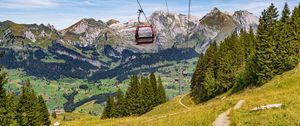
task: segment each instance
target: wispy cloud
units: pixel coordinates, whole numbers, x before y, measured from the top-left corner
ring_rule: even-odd
[[[0,8],[18,9],[31,8],[50,8],[54,7],[58,5],[56,1],[52,0],[0,0]]]

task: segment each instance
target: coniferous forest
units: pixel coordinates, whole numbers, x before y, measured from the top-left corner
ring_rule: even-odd
[[[4,88],[4,84],[6,84],[7,80],[7,75],[1,69],[0,71],[0,104],[0,118],[1,126],[34,126],[47,126],[51,124],[50,119],[50,115],[49,115],[47,107],[42,96],[37,96],[32,88],[31,84],[30,84],[29,80],[28,80],[23,83],[23,87],[21,89],[21,93],[22,94],[18,95],[12,92],[7,92]]]
[[[161,77],[156,78],[154,73],[151,73],[149,77],[143,77],[143,76],[139,79],[137,75],[132,76],[130,80],[129,86],[124,96],[123,92],[119,89],[115,98],[111,96],[108,97],[106,104],[106,106],[103,112],[102,117],[103,119],[108,118],[113,118],[124,117],[128,116],[141,115],[152,110],[152,109],[158,105],[163,103],[166,102],[166,97],[165,90],[162,83]]]
[[[300,5],[294,8],[292,13],[286,3],[280,17],[276,7],[272,4],[262,12],[259,20],[259,24],[256,34],[251,27],[249,31],[241,30],[239,33],[235,32],[219,44],[215,42],[211,44],[205,54],[201,55],[192,78],[191,83],[192,96],[197,103],[206,101],[228,91],[232,93],[239,91],[250,86],[260,86],[272,79],[273,76],[281,74],[286,71],[294,68],[298,64],[299,60],[300,36]]]

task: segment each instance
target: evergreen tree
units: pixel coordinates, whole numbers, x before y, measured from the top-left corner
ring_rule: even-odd
[[[101,118],[104,119],[108,118],[112,118],[114,114],[115,106],[114,100],[112,96],[108,96],[106,104],[106,107],[105,107]]]
[[[18,103],[18,99],[14,93],[10,93],[7,95],[6,110],[9,112],[6,114],[6,118],[8,119],[7,123],[8,122],[7,124],[12,125],[17,125],[16,111],[17,109]]]
[[[137,76],[135,75],[131,77],[131,80],[127,91],[125,95],[125,106],[124,104],[125,109],[124,113],[126,116],[131,115],[137,115],[139,110],[140,107],[141,109],[141,85]]]
[[[0,102],[1,100],[0,105],[0,123],[5,125],[9,125],[10,122],[8,118],[7,117],[8,112],[10,112],[6,109],[7,99],[6,92],[4,88],[4,83],[5,85],[7,81],[7,77],[6,73],[3,72],[1,68],[0,71]]]
[[[289,47],[292,38],[291,37],[290,30],[291,32],[290,23],[290,11],[288,7],[287,3],[286,3],[282,12],[282,16],[280,20],[277,24],[276,29],[276,33],[275,37],[276,41],[276,48],[275,50],[276,54],[276,58],[274,61],[275,70],[276,74],[280,74],[284,72],[287,68],[288,70],[289,62],[289,55],[291,52],[292,48]]]
[[[192,83],[192,94],[197,102],[202,101],[207,99],[200,99],[204,97],[202,95],[206,94],[207,90],[204,87],[205,79],[205,75],[207,71],[207,70],[211,70],[214,75],[214,78],[217,78],[216,74],[219,66],[217,66],[217,54],[218,50],[216,42],[213,42],[207,50],[205,54],[202,56],[200,58],[197,65],[194,75],[193,75],[191,83]]]
[[[155,75],[154,73],[151,73],[149,77],[150,83],[152,87],[153,92],[153,96],[151,97],[155,98],[153,100],[153,104],[154,106],[158,105],[158,96],[159,98],[158,93],[158,88]]]
[[[282,12],[282,13],[280,21],[285,23],[289,23],[290,21],[290,13],[291,13],[287,3],[285,3],[284,8]]]
[[[204,101],[208,100],[212,98],[213,98],[221,93],[221,91],[223,88],[219,83],[215,77],[213,71],[211,70],[207,70],[207,71],[204,78],[205,78],[204,87],[205,92],[201,92],[201,100]]]
[[[142,110],[139,114],[143,114],[153,109],[154,105],[155,102],[153,102],[155,98],[153,93],[152,85],[151,85],[148,77],[142,77],[141,79],[142,95],[142,104],[141,104],[143,109]]]
[[[240,37],[241,41],[244,45],[244,50],[245,62],[246,62],[250,61],[250,57],[253,56],[254,51],[255,47],[254,45],[255,43],[255,36],[253,30],[253,29],[251,26],[249,29],[249,32],[240,33]]]
[[[239,41],[237,33],[233,33],[231,36],[224,40],[220,46],[220,48],[218,52],[218,66],[219,68],[217,74],[217,78],[220,84],[222,84],[223,88],[221,91],[222,92],[229,90],[234,84],[235,79],[236,77],[241,71],[240,69],[243,64],[245,60],[244,49],[243,51],[244,46],[243,43],[242,43]]]
[[[260,24],[259,24],[257,32],[257,38],[253,60],[254,60],[252,68],[254,69],[255,77],[251,77],[256,79],[255,80],[256,84],[262,84],[271,79],[274,73],[274,66],[273,61],[277,60],[276,59],[275,47],[274,36],[275,30],[274,32],[274,27],[277,21],[278,13],[276,8],[272,3],[268,8],[268,9],[263,11],[259,21]]]
[[[115,117],[122,117],[124,113],[123,110],[124,112],[124,106],[123,108],[124,104],[123,106],[124,102],[124,95],[121,89],[119,88],[117,92],[116,101],[117,99],[116,103],[115,112]]]
[[[158,89],[157,93],[158,99],[157,97],[158,103],[159,104],[161,104],[166,102],[167,100],[164,87],[162,83],[161,77],[159,75],[158,82]]]
[[[38,116],[37,103],[37,98],[30,84],[29,80],[26,80],[22,88],[22,92],[21,93],[19,102],[17,110],[17,118],[19,125],[39,125],[39,120],[37,120]]]
[[[248,32],[247,38],[248,39],[244,40],[245,46],[245,51],[246,49],[245,56],[246,60],[245,67],[245,71],[241,74],[244,74],[238,77],[242,77],[243,85],[240,85],[238,90],[242,89],[246,87],[250,84],[256,83],[256,73],[255,75],[254,71],[253,67],[252,67],[254,63],[253,58],[254,60],[254,56],[256,41],[256,37],[253,31],[252,27],[250,27],[249,34]],[[241,82],[240,80],[238,83]]]
[[[300,54],[300,24],[299,26],[300,22],[300,3],[299,6],[295,7],[292,14],[291,18],[292,36],[292,40],[291,45],[293,49],[293,51],[292,55],[296,56]]]
[[[38,115],[38,119],[40,122],[40,124],[38,125],[49,126],[51,124],[50,117],[49,119],[50,115],[48,111],[47,107],[44,100],[42,96],[38,96],[38,101],[36,105],[37,107]]]

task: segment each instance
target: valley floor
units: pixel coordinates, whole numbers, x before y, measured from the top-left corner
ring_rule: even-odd
[[[94,126],[137,126],[210,126],[218,116],[218,115],[232,107],[240,100],[245,100],[244,105],[238,110],[231,110],[229,117],[231,125],[243,126],[247,125],[252,126],[265,125],[263,126],[274,125],[286,126],[296,125],[300,125],[300,84],[300,63],[295,69],[278,76],[276,76],[269,82],[261,87],[245,90],[230,96],[225,94],[209,101],[198,105],[194,104],[189,96],[179,96],[168,102],[157,107],[149,113],[139,117],[131,117],[116,119],[101,120],[100,117],[94,117],[77,113],[66,113],[62,115],[59,115],[57,119],[52,119],[52,123],[58,121],[63,126],[84,126],[82,125]],[[279,109],[274,109],[251,112],[250,109],[267,104],[282,104],[285,106]],[[66,121],[62,121],[64,117]]]

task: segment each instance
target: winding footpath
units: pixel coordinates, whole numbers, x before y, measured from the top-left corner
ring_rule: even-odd
[[[184,104],[182,102],[183,98],[190,94],[190,92],[186,93],[186,94],[181,96],[181,97],[178,101],[178,103],[186,109],[186,110],[180,112],[172,113],[160,116],[149,119],[148,121],[151,121],[159,119],[168,117],[169,116],[177,115],[182,113],[186,113],[186,112],[190,111],[190,108]]]
[[[213,123],[213,126],[230,126],[230,120],[229,115],[232,110],[232,108],[231,108],[226,111],[220,114]],[[234,110],[240,109],[245,102],[245,100],[241,100],[233,107],[233,111]]]

